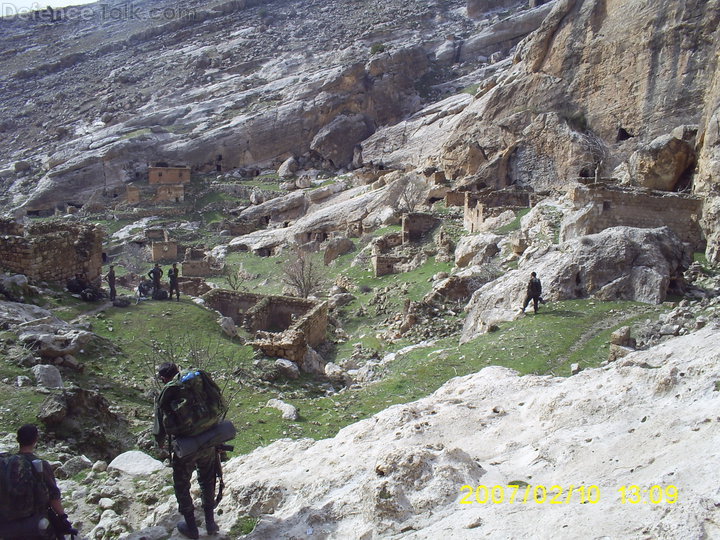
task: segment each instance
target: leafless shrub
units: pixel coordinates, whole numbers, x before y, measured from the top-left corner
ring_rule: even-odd
[[[326,281],[322,263],[317,260],[317,257],[295,247],[288,255],[282,269],[281,281],[285,284],[292,288],[299,297],[306,298],[322,289]]]

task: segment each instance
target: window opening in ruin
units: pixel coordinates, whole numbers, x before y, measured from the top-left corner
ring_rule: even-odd
[[[611,209],[611,201],[609,201],[605,200],[607,201],[603,201],[602,209],[603,211],[607,211]]]

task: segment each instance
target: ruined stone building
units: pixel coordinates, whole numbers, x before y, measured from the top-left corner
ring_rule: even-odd
[[[195,248],[189,248],[185,250],[184,259],[181,263],[181,275],[188,277],[205,277],[218,274],[223,270],[224,264],[220,263],[201,249]]]
[[[431,214],[418,212],[403,214],[401,222],[402,234],[402,240],[403,244],[411,242],[416,242],[420,240],[440,223],[441,220]]]
[[[536,196],[530,192],[512,189],[496,190],[489,189],[478,192],[464,192],[464,218],[463,223],[465,230],[471,233],[478,232],[481,224],[489,217],[494,217],[507,210],[517,210],[533,206],[536,202]]]
[[[236,325],[244,328],[258,338],[250,344],[263,351],[265,355],[285,358],[302,364],[308,346],[314,347],[325,341],[328,318],[328,303],[299,298],[280,296],[270,296],[219,289],[214,289],[203,296],[207,306],[219,311],[223,316],[232,318]]]
[[[600,183],[587,185],[575,185],[569,189],[568,195],[574,206],[576,211],[563,222],[560,234],[560,240],[565,241],[579,236],[597,233],[614,226],[626,226],[642,228],[652,228],[667,226],[682,240],[688,243],[695,249],[699,248],[703,241],[701,228],[699,222],[702,212],[703,200],[699,197],[684,194],[616,186]]]
[[[126,201],[130,204],[138,204],[144,202],[174,202],[176,203],[183,202],[185,198],[185,185],[190,183],[191,177],[191,169],[188,167],[157,167],[148,167],[148,185],[128,184],[126,188]]]
[[[26,226],[12,220],[4,219],[0,221],[0,266],[4,271],[23,274],[33,281],[44,281],[63,284],[77,273],[85,273],[90,281],[99,281],[102,269],[102,245],[103,233],[102,229],[93,225],[65,222],[56,220],[32,223]]]
[[[178,244],[176,240],[171,239],[167,230],[161,229],[146,229],[146,236],[151,242],[151,254],[152,262],[173,262],[177,261],[178,255]]]

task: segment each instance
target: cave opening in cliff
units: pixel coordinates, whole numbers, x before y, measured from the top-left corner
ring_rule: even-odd
[[[625,128],[621,127],[618,130],[616,138],[616,142],[619,142],[627,140],[634,137],[635,136],[628,132]]]

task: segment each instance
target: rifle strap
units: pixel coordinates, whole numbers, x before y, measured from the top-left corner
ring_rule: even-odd
[[[218,485],[218,493],[215,502],[215,507],[217,507],[223,498],[224,484],[222,469],[222,465],[220,457],[220,452],[216,450],[216,476],[219,480]]]

